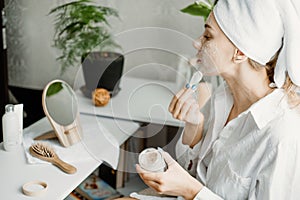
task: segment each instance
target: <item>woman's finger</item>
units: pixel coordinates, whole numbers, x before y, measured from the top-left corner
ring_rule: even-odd
[[[139,164],[136,164],[136,170],[137,172],[141,177],[142,178],[144,179],[144,177],[149,177],[145,175],[147,174],[150,174],[152,172],[147,171],[142,168],[141,167]]]
[[[175,106],[175,109],[173,111],[173,117],[177,119],[178,116],[181,111],[181,109],[186,100],[189,98],[194,91],[190,89],[187,89],[180,97],[177,102]]]
[[[169,153],[168,153],[164,151],[160,151],[164,159],[167,164],[167,166],[173,165],[175,162],[176,164],[176,162]]]
[[[145,181],[151,181],[160,182],[161,178],[161,173],[157,172],[153,173],[155,172],[150,172],[145,170],[140,167],[141,166],[137,164],[136,166],[136,170],[141,178]]]
[[[188,111],[193,103],[194,103],[196,102],[192,99],[194,98],[192,98],[188,99],[183,105],[180,113],[178,116],[179,121],[180,120],[184,120]]]
[[[152,188],[156,191],[159,192],[160,184],[154,181],[146,181],[145,184]]]
[[[169,107],[169,112],[171,112],[172,113],[177,102],[180,97],[184,92],[186,89],[185,88],[181,89],[176,95],[175,94],[171,101]]]

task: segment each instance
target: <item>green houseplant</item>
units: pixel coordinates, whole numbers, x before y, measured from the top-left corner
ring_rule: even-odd
[[[189,5],[181,10],[181,12],[196,16],[202,16],[204,19],[205,22],[207,18],[212,10],[214,6],[217,2],[217,0],[213,3],[211,0],[198,0],[200,1],[195,1],[194,3]]]
[[[90,0],[78,0],[58,6],[50,10],[50,15],[55,15],[54,27],[55,29],[54,42],[53,46],[61,51],[61,55],[57,58],[61,64],[61,72],[64,73],[66,69],[71,66],[78,66],[81,60],[83,67],[83,71],[87,89],[89,94],[94,88],[101,87],[111,90],[118,81],[112,79],[116,79],[120,78],[120,73],[122,73],[124,58],[121,54],[113,52],[111,51],[122,48],[113,39],[109,31],[110,25],[108,21],[109,17],[118,17],[118,13],[115,9],[98,5]],[[106,76],[111,76],[116,73],[118,73],[118,77],[112,77],[110,78]],[[110,69],[111,71],[108,75],[104,73]],[[108,83],[103,83],[103,79],[107,79]],[[112,66],[110,65],[116,65],[119,67]]]

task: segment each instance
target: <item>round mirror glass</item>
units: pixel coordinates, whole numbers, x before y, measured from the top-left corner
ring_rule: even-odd
[[[72,88],[66,83],[62,81],[58,80],[50,83],[45,92],[45,100],[46,108],[51,118],[58,124],[65,126],[72,124],[76,118],[78,110],[77,101],[76,96]]]

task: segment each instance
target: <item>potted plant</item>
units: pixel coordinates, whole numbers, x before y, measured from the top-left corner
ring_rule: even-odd
[[[86,85],[85,86],[83,91],[86,96],[90,96],[93,90],[100,87],[108,90],[111,92],[118,90],[118,83],[123,71],[124,56],[122,54],[111,51],[113,50],[122,48],[113,40],[109,31],[110,25],[108,22],[108,17],[118,17],[118,13],[115,9],[98,5],[90,0],[78,0],[72,2],[63,4],[51,9],[50,14],[55,14],[55,25],[54,46],[61,51],[61,55],[57,58],[61,63],[62,67],[60,72],[64,73],[67,67],[77,65],[82,61],[83,72]]]

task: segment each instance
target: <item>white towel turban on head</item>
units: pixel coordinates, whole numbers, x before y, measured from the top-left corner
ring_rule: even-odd
[[[283,86],[287,72],[294,84],[300,86],[300,0],[219,0],[214,9],[214,15],[218,24],[224,33],[233,43],[240,50],[247,56],[257,62],[264,65],[271,59],[280,48],[282,46],[275,69],[274,79],[276,86],[280,88]]]

